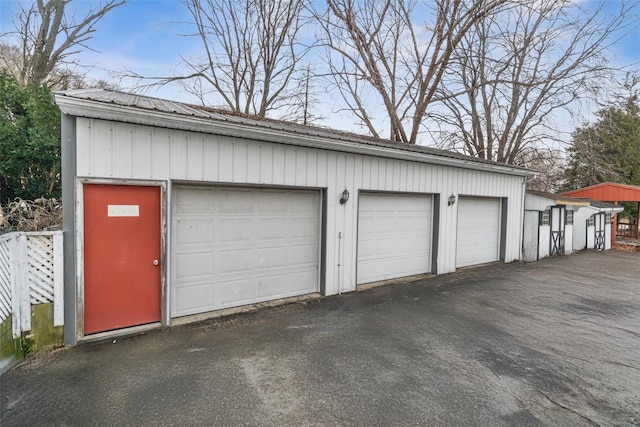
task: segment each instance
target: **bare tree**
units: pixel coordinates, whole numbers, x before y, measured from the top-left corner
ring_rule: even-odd
[[[190,71],[188,75],[162,80],[166,82],[181,80],[185,88],[200,99],[202,103],[207,103],[210,96],[222,101],[226,107],[237,112],[265,117],[269,112],[285,106],[291,98],[292,80],[299,67],[299,62],[308,50],[297,43],[304,18],[303,11],[307,0],[183,0],[194,19],[196,34],[201,40],[205,56],[202,62],[182,58]]]
[[[522,161],[528,167],[538,172],[536,176],[531,177],[527,179],[527,190],[543,191],[552,193],[556,193],[563,187],[566,162],[564,151],[559,150],[531,147],[521,154]]]
[[[562,129],[554,122],[560,113],[569,118],[578,106],[577,101],[597,93],[611,78],[613,70],[607,57],[608,51],[638,18],[631,13],[634,7],[619,3],[618,10],[612,13],[607,11],[613,4],[597,3],[595,10],[589,11],[573,0],[529,0],[515,3],[513,7],[482,20],[477,20],[458,45],[446,77],[444,103],[448,109],[437,120],[450,126],[440,142],[445,146],[477,157],[513,164],[527,163],[527,150],[562,141]]]
[[[13,33],[17,42],[15,46],[6,45],[2,47],[2,67],[9,70],[20,84],[33,84],[38,85],[45,83],[52,85],[65,78],[69,79],[67,66],[73,63],[70,58],[82,49],[90,49],[87,43],[96,29],[96,25],[108,12],[125,3],[125,0],[106,0],[95,7],[91,8],[79,19],[67,9],[72,0],[37,0],[28,7],[21,6],[20,12],[14,21],[15,29]]]
[[[574,133],[572,144],[568,151],[569,160],[565,172],[563,190],[570,190],[606,182],[624,182],[625,178],[617,166],[615,158],[618,153],[611,154],[607,152],[607,148],[603,142],[598,129],[586,126],[577,129]]]
[[[280,110],[279,118],[282,120],[298,123],[305,125],[310,125],[319,122],[325,118],[321,113],[320,109],[321,100],[318,95],[321,90],[318,86],[320,80],[311,65],[307,63],[305,66],[300,65],[299,70],[291,82],[291,96],[288,101],[283,101]]]
[[[380,137],[382,133],[376,113],[382,108],[388,126],[390,139],[399,142],[416,144],[423,120],[430,106],[439,99],[439,87],[453,53],[465,35],[477,21],[481,21],[507,2],[506,0],[438,0],[420,3],[416,0],[327,0],[328,10],[322,15],[318,14],[320,24],[323,28],[329,53],[329,73],[332,77],[347,107],[374,137]],[[418,25],[417,20],[426,20],[426,24]]]

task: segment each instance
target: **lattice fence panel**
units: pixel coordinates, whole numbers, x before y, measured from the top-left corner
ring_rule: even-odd
[[[9,250],[9,240],[0,240],[0,322],[6,320],[11,313],[12,309],[11,288],[11,262]]]
[[[54,298],[54,274],[53,251],[53,240],[51,236],[28,236],[27,243],[28,262],[30,290],[29,294],[31,304],[36,304],[52,302]]]

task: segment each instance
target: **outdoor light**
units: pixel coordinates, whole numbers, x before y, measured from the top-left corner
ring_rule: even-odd
[[[347,189],[345,187],[345,189],[342,193],[341,199],[340,200],[340,204],[345,204],[349,199],[349,193]]]
[[[455,204],[456,200],[456,196],[453,194],[452,193],[448,199],[448,206],[451,206]]]

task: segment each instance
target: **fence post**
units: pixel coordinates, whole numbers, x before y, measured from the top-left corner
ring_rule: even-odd
[[[14,235],[8,242],[10,267],[9,270],[11,294],[11,304],[12,328],[13,338],[18,338],[21,333],[21,325],[20,318],[21,320],[20,308],[21,306],[19,302],[18,279],[18,236]]]
[[[18,302],[20,305],[20,320],[21,332],[27,331],[31,330],[30,290],[29,275],[28,250],[27,245],[27,236],[21,234],[18,236],[17,257],[17,282],[16,280]]]
[[[63,233],[52,235],[53,243],[53,268],[54,276],[53,280],[54,312],[54,326],[64,326],[64,270],[63,247]]]
[[[11,241],[10,250],[13,255],[11,261],[11,278],[12,300],[12,330],[14,338],[18,338],[23,331],[27,331],[31,329],[28,270],[27,249],[27,237],[19,232]]]

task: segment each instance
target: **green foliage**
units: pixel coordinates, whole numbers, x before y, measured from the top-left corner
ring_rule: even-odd
[[[0,203],[4,204],[17,198],[33,200],[43,197],[60,198],[60,110],[53,104],[50,90],[45,87],[22,87],[6,72],[0,70]]]
[[[597,114],[596,122],[579,128],[574,132],[572,145],[569,149],[569,160],[568,167],[565,172],[566,184],[565,190],[575,189],[606,182],[614,182],[640,186],[640,100],[637,93],[633,93],[616,104],[601,110]],[[623,216],[637,217],[637,205],[633,203],[625,207],[625,212]]]
[[[602,110],[597,113],[598,118],[596,122],[577,129],[574,133],[572,145],[569,149],[569,164],[566,171],[567,189],[574,189],[609,181],[635,185],[640,185],[640,106],[638,96],[633,94],[618,105],[614,105]]]

